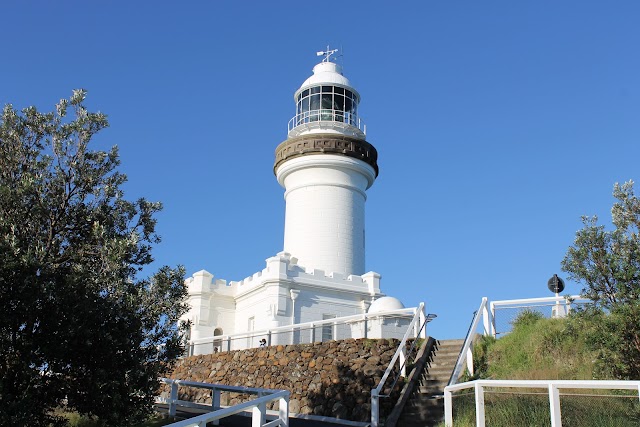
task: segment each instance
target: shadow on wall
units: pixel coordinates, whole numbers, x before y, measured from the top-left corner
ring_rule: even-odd
[[[291,391],[290,412],[331,417],[355,421],[370,421],[371,390],[377,386],[400,342],[394,339],[349,339],[341,341],[333,341],[242,350],[215,354],[194,356],[180,360],[169,377],[176,379],[240,386],[274,389],[285,389]],[[180,399],[203,403],[211,403],[211,395],[206,390],[183,387],[179,389]],[[400,379],[389,397],[380,400],[382,418],[390,412],[399,395],[404,382]],[[251,396],[234,393],[221,393],[221,405],[229,406],[249,400]],[[168,389],[164,388],[161,395],[168,396]]]

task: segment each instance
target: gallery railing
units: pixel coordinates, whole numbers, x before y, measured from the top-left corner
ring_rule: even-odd
[[[312,110],[303,112],[298,114],[291,119],[288,124],[288,132],[299,126],[307,124],[332,122],[334,123],[350,125],[355,127],[364,135],[366,135],[366,126],[362,120],[355,114],[339,110],[327,109],[321,109],[317,110]]]

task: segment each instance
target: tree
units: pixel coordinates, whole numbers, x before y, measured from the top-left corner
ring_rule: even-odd
[[[159,242],[154,215],[162,205],[141,199],[134,202],[125,200],[121,187],[127,177],[117,171],[119,160],[116,146],[107,152],[89,150],[88,145],[93,136],[108,125],[105,114],[89,112],[84,106],[85,90],[75,90],[71,97],[58,102],[55,112],[41,114],[33,106],[18,112],[10,105],[4,107],[0,121],[0,425],[33,426],[65,425],[51,411],[63,403],[82,413],[97,416],[108,425],[126,426],[147,416],[159,385],[158,378],[183,351],[181,336],[185,330],[177,326],[178,319],[186,311],[183,267],[164,267],[147,279],[139,278],[142,268],[152,262],[152,246]]]
[[[590,332],[590,341],[599,352],[601,374],[624,379],[640,379],[640,276],[640,201],[634,193],[632,180],[621,185],[615,184],[613,194],[617,201],[612,208],[613,230],[607,230],[597,223],[597,217],[582,217],[584,228],[578,231],[573,245],[569,249],[562,263],[563,270],[569,273],[570,278],[584,285],[582,295],[592,300],[593,304],[580,313]]]

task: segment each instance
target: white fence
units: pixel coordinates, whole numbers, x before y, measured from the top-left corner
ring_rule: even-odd
[[[563,317],[569,314],[572,308],[588,303],[591,300],[578,296],[571,296],[567,297],[559,296],[554,297],[548,297],[494,301],[489,304],[490,316],[491,320],[489,333],[495,337],[510,332],[513,322],[519,314],[525,311],[532,311],[537,312],[546,317]]]
[[[542,389],[547,390],[551,427],[562,427],[561,404],[561,397],[560,390],[573,390],[582,389],[592,390],[596,389],[617,390],[637,390],[636,401],[640,398],[640,381],[581,381],[531,380],[478,380],[459,384],[447,386],[445,390],[445,426],[453,427],[453,416],[452,393],[466,389],[474,389],[476,427],[485,427],[485,388],[505,388],[511,390],[515,388],[534,389]]]
[[[371,390],[371,427],[377,427],[380,425],[379,402],[380,397],[389,397],[390,393],[400,376],[407,377],[407,353],[413,353],[413,349],[416,348],[417,340],[414,340],[410,349],[407,349],[407,342],[411,335],[412,330],[414,337],[426,338],[426,324],[433,319],[435,315],[424,315],[424,303],[421,303],[409,325],[394,355],[376,388]],[[395,368],[396,374],[391,381],[392,384],[385,389],[391,390],[387,394],[381,393]]]
[[[416,315],[421,316],[422,324],[425,319],[423,309],[415,307],[402,309],[355,315],[284,326],[229,335],[221,335],[191,340],[187,343],[188,355],[207,354],[223,351],[239,350],[261,346],[260,342],[264,340],[264,346],[312,343],[321,341],[336,340],[342,340],[352,338],[402,338],[412,318]],[[418,337],[418,324],[413,326],[412,337]]]
[[[155,402],[169,404],[169,416],[175,416],[177,407],[193,408],[211,410],[211,412],[169,425],[171,427],[205,427],[210,422],[214,425],[219,425],[219,420],[248,410],[252,411],[252,427],[289,427],[289,416],[288,412],[290,392],[285,390],[275,390],[222,385],[162,378],[161,381],[171,386],[170,398],[157,397]],[[211,390],[211,406],[178,399],[178,390],[179,386],[206,389]],[[256,394],[258,398],[226,408],[220,408],[220,395],[221,391],[249,394]],[[266,405],[271,402],[278,402],[278,415],[274,420],[266,422],[267,412]]]
[[[546,317],[562,317],[567,315],[571,310],[573,306],[584,304],[590,301],[580,296],[573,296],[567,297],[557,296],[551,297],[505,300],[489,302],[487,298],[483,298],[478,310],[474,313],[470,327],[448,384],[451,385],[456,384],[463,373],[465,368],[470,375],[474,375],[473,356],[473,344],[478,334],[496,337],[501,334],[505,334],[510,331],[513,320],[524,311],[536,311]]]
[[[573,307],[590,302],[579,296],[557,297],[520,299],[496,301],[489,303],[487,298],[483,298],[478,309],[474,314],[471,324],[448,385],[445,389],[445,423],[447,427],[453,427],[453,393],[468,389],[473,389],[475,404],[476,427],[485,427],[486,409],[485,394],[505,396],[505,392],[496,391],[496,389],[508,389],[507,393],[517,394],[513,389],[521,389],[520,393],[526,395],[547,394],[549,414],[552,427],[562,427],[561,404],[561,390],[634,390],[638,392],[634,397],[636,405],[640,405],[640,381],[568,381],[546,380],[479,380],[456,384],[466,368],[470,375],[474,374],[472,351],[474,341],[479,334],[496,336],[510,332],[513,321],[524,311],[535,311],[546,317],[562,317],[568,315]],[[567,393],[562,394],[563,398],[579,396],[593,398],[627,398],[630,396],[610,395],[594,395]],[[620,422],[629,423],[624,425],[638,425],[634,420],[640,413],[640,406],[634,406],[628,418]],[[545,393],[532,393],[524,389],[544,389]],[[595,425],[604,425],[597,420]]]

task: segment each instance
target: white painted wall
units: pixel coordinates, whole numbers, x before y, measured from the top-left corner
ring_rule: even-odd
[[[279,182],[285,189],[286,212],[285,219],[284,250],[298,259],[298,264],[304,267],[345,274],[361,275],[365,273],[365,211],[366,191],[375,181],[375,171],[371,166],[359,160],[344,156],[319,154],[294,158],[284,163],[275,171]]]
[[[345,316],[364,313],[372,300],[380,296],[380,274],[370,272],[361,276],[332,273],[328,275],[322,270],[305,270],[296,264],[296,259],[287,253],[282,252],[266,260],[266,268],[240,281],[227,283],[223,280],[215,280],[213,275],[203,270],[188,279],[190,311],[183,317],[192,321],[191,340],[213,336],[215,328],[222,328],[224,335],[249,332],[249,319],[253,318],[254,330],[262,330],[299,323],[319,321],[326,315]],[[210,353],[213,348],[213,342],[194,346],[194,354]],[[291,334],[272,336],[272,344],[291,343]],[[232,342],[231,349],[257,345],[260,337],[255,337],[253,342]],[[291,290],[298,291],[294,309]],[[336,329],[336,338],[340,338],[341,331]],[[228,346],[224,341],[220,346],[225,350]],[[300,333],[310,336],[310,331]]]

